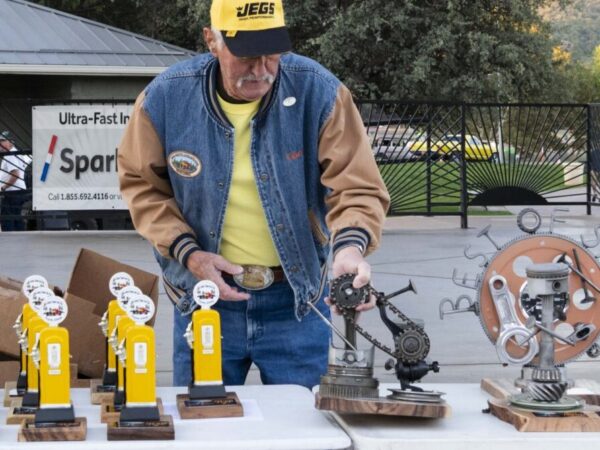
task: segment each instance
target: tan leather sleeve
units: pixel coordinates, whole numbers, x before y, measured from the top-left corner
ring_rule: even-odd
[[[135,228],[145,238],[165,257],[174,257],[172,244],[184,236],[194,236],[193,231],[185,221],[175,200],[168,176],[167,166],[162,145],[153,124],[143,108],[144,92],[138,96],[130,119],[119,147],[118,156],[118,172],[121,192],[128,205]]]
[[[322,169],[321,182],[332,190],[326,201],[329,210],[326,219],[327,224],[332,234],[334,245],[340,231],[350,228],[359,228],[368,233],[369,243],[366,253],[373,251],[379,244],[385,217],[390,201],[389,195],[377,167],[363,122],[349,91],[345,86],[340,85],[335,105],[331,114],[321,132],[319,147],[319,160]]]

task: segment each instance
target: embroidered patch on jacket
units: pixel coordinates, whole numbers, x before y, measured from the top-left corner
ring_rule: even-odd
[[[289,152],[287,155],[287,159],[291,161],[299,159],[303,154],[303,149],[301,149],[301,150]]]
[[[198,157],[186,151],[177,151],[170,154],[168,158],[168,164],[176,173],[184,177],[195,177],[201,172],[201,163]]]

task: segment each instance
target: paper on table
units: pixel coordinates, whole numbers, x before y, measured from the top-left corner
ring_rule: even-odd
[[[265,420],[255,399],[240,399],[241,403],[242,403],[244,416],[242,417],[220,418],[215,418],[197,419],[204,421],[225,421],[229,422],[234,421],[258,420],[260,421]],[[164,414],[172,416],[174,420],[181,420],[176,404],[177,403],[167,403],[163,402]]]

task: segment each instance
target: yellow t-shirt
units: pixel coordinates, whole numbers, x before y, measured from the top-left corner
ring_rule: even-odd
[[[260,101],[240,104],[228,103],[219,96],[218,99],[221,107],[235,129],[233,174],[223,226],[220,253],[223,257],[235,264],[258,264],[268,266],[280,266],[279,257],[273,243],[257,188],[250,155],[251,131],[251,121],[258,110]]]

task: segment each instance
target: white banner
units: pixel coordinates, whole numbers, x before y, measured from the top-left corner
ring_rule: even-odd
[[[134,105],[120,104],[97,104],[93,105],[69,105],[35,106],[32,111],[33,147],[33,210],[91,210],[128,209],[120,194],[117,172],[117,159],[118,145]]]

